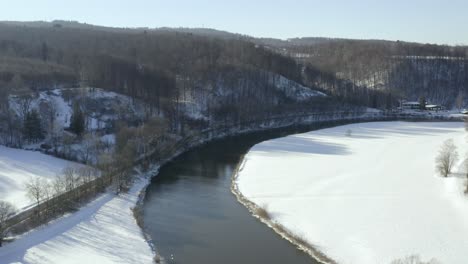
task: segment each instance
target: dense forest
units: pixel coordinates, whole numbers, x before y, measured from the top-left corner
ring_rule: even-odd
[[[54,88],[97,87],[127,95],[147,103],[150,115],[165,116],[174,132],[182,129],[187,125],[207,127],[211,121],[236,122],[296,112],[327,111],[352,105],[388,109],[396,106],[401,99],[416,100],[422,96],[434,103],[452,107],[457,99],[468,91],[467,48],[424,44],[371,40],[357,40],[310,38],[286,40],[260,39],[208,29],[146,29],[109,28],[64,21],[48,22],[0,22],[0,96],[1,109],[8,109],[8,95],[19,95],[35,93]],[[305,100],[290,95],[304,93],[304,88],[312,93],[319,91],[329,95],[312,97]],[[199,112],[195,114],[188,113],[190,109]]]
[[[231,39],[220,38],[167,30],[148,30],[144,29],[120,30],[97,27],[68,27],[66,23],[12,24],[0,24],[0,85],[3,94],[45,90],[54,87],[72,87],[87,86],[103,88],[148,101],[155,112],[164,113],[174,119],[180,118],[178,107],[182,101],[192,100],[197,104],[206,97],[223,94],[224,98],[217,96],[220,101],[207,100],[203,108],[210,112],[206,114],[211,118],[222,113],[231,114],[230,118],[275,112],[280,113],[286,108],[304,108],[293,103],[275,89],[276,83],[284,78],[298,84],[303,84],[302,65],[295,60],[267,49],[243,38]],[[319,88],[308,86],[313,89]]]
[[[412,43],[397,41],[363,40],[329,39],[321,38],[304,38],[285,41],[263,39],[259,41],[281,53],[294,58],[299,62],[310,65],[319,71],[321,75],[329,75],[348,82],[351,86],[377,90],[381,91],[399,99],[416,100],[421,97],[428,98],[431,102],[449,107],[454,106],[456,98],[468,93],[468,47]],[[346,97],[345,90],[334,92]],[[380,103],[370,100],[374,106],[381,107]],[[333,87],[325,83],[324,86],[328,88]]]

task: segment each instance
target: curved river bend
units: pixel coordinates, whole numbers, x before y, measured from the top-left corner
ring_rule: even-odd
[[[231,176],[241,158],[252,146],[265,140],[285,136],[293,133],[306,131],[306,129],[285,129],[272,132],[264,132],[225,139],[213,142],[185,153],[161,168],[159,175],[154,178],[147,190],[143,210],[145,229],[153,239],[159,253],[165,258],[168,263],[189,264],[256,264],[260,263],[277,264],[313,264],[317,262],[278,235],[272,230],[252,216],[248,210],[236,200],[235,196],[231,192]]]

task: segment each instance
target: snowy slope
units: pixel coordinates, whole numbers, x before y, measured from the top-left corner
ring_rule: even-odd
[[[222,105],[231,103],[232,98],[238,98],[240,95],[239,88],[241,81],[246,83],[242,85],[252,85],[256,87],[259,85],[250,83],[251,80],[239,78],[239,83],[234,83],[222,78],[218,78],[215,82],[198,87],[198,89],[187,90],[181,91],[182,95],[181,108],[189,118],[196,120],[203,120],[207,121],[209,119],[208,115],[209,109],[217,105]],[[269,72],[263,72],[267,77],[268,88],[274,89],[283,96],[291,100],[298,102],[305,102],[314,98],[326,97],[327,95],[321,92],[302,85],[281,75],[276,74]]]
[[[52,108],[56,114],[55,119],[57,124],[64,128],[68,127],[72,113],[72,102],[77,101],[81,101],[87,115],[86,125],[90,131],[98,130],[106,127],[107,123],[120,118],[118,111],[124,111],[125,115],[140,118],[144,115],[144,104],[138,101],[136,102],[127,96],[113,92],[97,88],[72,88],[68,89],[57,89],[39,92],[37,97],[32,99],[30,103],[30,109],[36,110],[41,114],[44,121],[48,119],[47,113]],[[19,96],[10,96],[9,100],[11,109],[15,112],[17,116],[21,116],[23,102]],[[71,97],[68,99],[64,98]]]
[[[0,248],[0,264],[15,263],[40,264],[51,263],[70,264],[93,263],[105,264],[116,263],[153,263],[153,254],[134,218],[131,210],[135,205],[140,191],[147,183],[147,179],[137,182],[129,193],[119,196],[107,193],[86,206],[76,213],[66,216],[38,230],[34,230],[12,243]]]
[[[271,84],[275,86],[277,90],[282,92],[289,98],[298,101],[305,101],[310,99],[314,97],[325,97],[327,94],[314,90],[313,90],[298,83],[288,79],[283,76],[279,75],[274,75],[272,79],[270,80]]]
[[[36,109],[40,114],[41,105],[53,105],[56,111],[56,117],[57,123],[63,127],[69,126],[69,122],[72,112],[71,105],[65,101],[62,95],[62,91],[59,89],[55,89],[55,90],[40,92],[37,97],[30,101],[30,109]],[[9,99],[11,109],[19,116],[21,116],[22,101],[18,98],[20,97],[12,96]]]
[[[468,197],[462,193],[466,181],[462,169],[449,178],[442,178],[436,174],[434,160],[442,143],[447,139],[454,139],[462,158],[466,151],[466,134],[461,123],[419,123],[389,122],[357,124],[322,130],[265,142],[254,147],[246,156],[244,165],[237,178],[237,183],[240,190],[248,199],[267,209],[273,219],[281,223],[292,233],[307,240],[328,256],[342,264],[389,263],[393,260],[416,254],[427,260],[434,258],[442,263],[453,264],[467,264],[468,236]],[[352,131],[350,137],[346,136],[348,130]],[[464,167],[458,164],[457,169]]]
[[[33,203],[28,199],[26,194],[25,185],[31,177],[38,176],[51,180],[67,166],[83,166],[76,163],[70,162],[37,152],[28,151],[0,146],[0,200],[11,202],[13,204],[19,209],[20,209]]]

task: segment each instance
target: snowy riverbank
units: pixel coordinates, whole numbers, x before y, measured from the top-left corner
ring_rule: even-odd
[[[236,181],[240,192],[250,201],[266,209],[273,223],[278,223],[294,236],[306,241],[320,251],[339,263],[389,263],[394,260],[416,254],[427,260],[434,258],[443,263],[465,263],[468,228],[468,198],[462,193],[465,182],[461,163],[453,176],[447,179],[436,176],[434,160],[443,141],[450,138],[454,140],[462,157],[466,151],[466,134],[461,123],[431,123],[383,122],[348,125],[269,141],[257,145],[247,154]]]
[[[151,263],[155,255],[134,217],[132,209],[142,203],[140,194],[144,191],[149,183],[149,177],[143,177],[131,190],[129,194],[118,196],[107,193],[98,198],[75,213],[63,217],[44,227],[32,231],[18,238],[18,240],[0,249],[0,264],[7,263],[47,263],[59,261],[59,263],[76,263],[84,260],[92,260],[97,259],[101,263]],[[227,131],[208,138],[197,140],[181,148],[170,158],[161,162],[158,166],[163,164],[183,152],[212,140],[231,135],[239,134],[276,127],[285,127],[295,122],[302,123],[314,123],[306,117],[305,120],[300,119],[290,119],[284,123],[266,125],[251,129]],[[365,114],[354,119],[373,119]],[[156,176],[156,171],[147,172],[147,176]],[[113,249],[116,253],[112,255]],[[335,120],[335,116],[330,119]],[[101,253],[98,249],[103,249]],[[58,248],[60,252],[54,249]]]
[[[146,187],[149,181],[148,177],[140,176],[128,193],[117,196],[109,192],[102,195],[75,213],[67,215],[47,225],[32,231],[22,236],[16,241],[0,248],[0,264],[15,263],[26,263],[30,264],[53,263],[73,264],[84,263],[140,263],[148,264],[153,263],[154,253],[145,239],[141,230],[137,224],[132,210],[138,201],[140,192]]]

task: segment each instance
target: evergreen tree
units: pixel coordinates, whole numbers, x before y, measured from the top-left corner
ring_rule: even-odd
[[[27,141],[32,142],[34,143],[39,141],[40,140],[44,139],[44,134],[41,123],[41,119],[40,116],[36,110],[32,110],[26,114],[26,116],[24,120],[23,129],[23,134]]]
[[[84,114],[81,109],[80,105],[76,103],[73,107],[73,113],[70,120],[70,130],[77,135],[80,136],[84,133],[85,129],[85,119]]]
[[[419,98],[420,110],[426,110],[426,103],[427,105],[426,97],[422,96]]]

